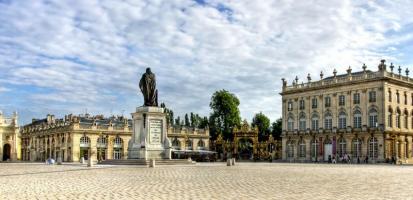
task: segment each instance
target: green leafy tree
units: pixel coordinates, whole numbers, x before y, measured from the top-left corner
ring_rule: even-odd
[[[225,90],[221,90],[215,92],[212,96],[210,104],[212,111],[209,124],[210,126],[210,134],[214,140],[219,132],[223,134],[224,139],[232,139],[232,131],[235,126],[239,126],[241,121],[240,112],[238,107],[240,103],[239,99],[233,94]]]
[[[182,125],[181,124],[181,120],[179,115],[175,120],[175,124],[178,126]]]
[[[275,140],[276,138],[277,140],[281,139],[282,129],[282,118],[280,118],[275,121],[277,122],[273,122],[272,125],[271,129],[271,133]]]
[[[190,125],[191,127],[190,121],[188,115],[189,114],[185,114],[185,118],[184,116],[185,122],[185,126],[189,127]]]
[[[167,108],[165,104],[166,103],[161,103],[160,107],[161,106],[163,109],[164,107],[164,111],[166,114],[166,120],[169,125],[172,126],[174,125],[174,116],[173,111]]]
[[[252,126],[254,126],[258,128],[259,134],[259,140],[263,140],[267,138],[270,132],[270,119],[261,112],[255,115],[252,120]]]

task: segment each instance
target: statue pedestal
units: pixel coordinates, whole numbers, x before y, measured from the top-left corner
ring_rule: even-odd
[[[133,134],[128,146],[128,159],[143,159],[147,160],[154,159],[171,159],[170,146],[171,148],[170,142],[167,136],[166,114],[164,113],[164,109],[159,107],[154,107],[144,106],[137,108],[135,113],[132,113],[133,123]]]

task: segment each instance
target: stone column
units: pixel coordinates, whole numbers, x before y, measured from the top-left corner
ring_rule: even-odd
[[[286,149],[286,141],[287,141],[286,137],[282,137],[282,160],[286,160],[287,158],[286,152],[287,154]]]
[[[405,158],[406,160],[406,155],[405,151],[406,153],[405,148],[406,147],[405,143],[406,145],[405,140],[405,136],[399,136],[399,141],[400,141],[399,145],[400,151],[400,158],[404,160]]]
[[[407,139],[407,158],[410,158],[408,159],[412,158],[412,136],[408,136],[406,137]]]

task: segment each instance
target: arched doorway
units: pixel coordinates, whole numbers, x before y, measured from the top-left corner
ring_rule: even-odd
[[[3,147],[3,161],[6,161],[10,159],[11,150],[11,146],[9,144],[5,144]]]
[[[252,159],[253,157],[253,141],[251,139],[245,138],[241,138],[240,140],[239,138],[238,146],[239,158],[242,159]]]
[[[330,161],[332,157],[333,152],[333,148],[331,139],[326,139],[324,143],[324,161]]]

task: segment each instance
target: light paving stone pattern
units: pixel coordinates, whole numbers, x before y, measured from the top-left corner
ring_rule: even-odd
[[[92,168],[77,164],[51,165],[29,163],[0,163],[0,199],[238,199],[364,199],[413,199],[413,166],[378,165],[308,164],[268,163],[238,163],[234,166],[228,167],[224,163],[203,163],[192,166],[156,166],[156,168],[150,168],[139,166],[96,166]]]

